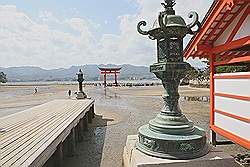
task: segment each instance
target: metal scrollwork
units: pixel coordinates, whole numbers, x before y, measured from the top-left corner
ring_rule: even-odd
[[[188,143],[184,143],[180,144],[180,150],[187,152],[188,151],[194,151],[195,149],[195,148],[192,144]]]
[[[143,144],[148,147],[152,149],[154,147],[155,143],[155,141],[147,139],[148,138],[144,138]]]
[[[150,35],[149,34],[149,39],[153,40],[157,39],[156,38]]]
[[[189,24],[187,26],[188,29],[190,34],[194,34],[198,32],[201,27],[201,23],[199,22],[199,18],[197,13],[193,11],[191,11],[188,15],[189,18],[193,18],[193,21]],[[198,30],[194,31],[193,32],[192,28],[197,25],[198,26]]]
[[[141,139],[144,146],[148,147],[149,149],[155,151],[159,149],[159,146],[156,141],[152,140],[151,140],[147,138],[142,137]]]
[[[141,26],[146,26],[146,22],[144,21],[140,21],[137,26],[137,30],[140,34],[144,35],[148,35],[148,32],[147,31],[143,31],[141,28]]]
[[[159,26],[161,27],[165,27],[164,23],[163,22],[163,15],[161,11],[158,16]]]

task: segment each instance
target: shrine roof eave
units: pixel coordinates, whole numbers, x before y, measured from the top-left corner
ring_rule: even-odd
[[[214,10],[216,6],[219,2],[219,0],[214,0],[208,11],[203,19],[201,23],[202,27],[201,29],[203,28],[206,21],[208,20],[209,16],[211,16],[212,11]],[[193,36],[187,45],[184,50],[184,56],[186,59],[190,57],[190,56],[191,55],[186,53],[191,49],[191,47],[195,40],[196,42],[197,38],[197,35],[198,37],[199,32]],[[196,57],[198,56],[193,56]]]
[[[242,48],[249,48],[250,44],[250,36],[246,36],[239,39],[222,44],[214,46],[215,41],[224,33],[234,19],[239,15],[240,11],[244,11],[245,7],[249,0],[235,0],[233,5],[229,9],[229,4],[231,0],[214,0],[206,15],[201,23],[202,25],[198,33],[193,36],[184,50],[184,56],[186,59],[190,57],[209,58],[209,53],[215,54],[219,56],[224,55],[229,53],[231,56],[235,55],[245,55],[245,54],[249,55],[249,50],[245,51],[242,51]],[[236,31],[235,35],[238,30],[235,27],[234,31]],[[246,9],[244,13],[248,13]],[[228,45],[224,45],[227,43]],[[231,47],[225,47],[229,46]]]

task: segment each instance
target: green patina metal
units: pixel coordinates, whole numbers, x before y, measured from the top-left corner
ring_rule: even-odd
[[[183,62],[183,39],[186,34],[193,34],[197,32],[192,30],[192,28],[197,25],[199,29],[200,25],[198,18],[198,14],[190,11],[189,18],[193,18],[192,23],[186,25],[184,19],[176,15],[172,7],[176,4],[174,0],[166,0],[162,4],[165,9],[164,11],[159,13],[158,17],[149,31],[144,31],[139,27],[147,25],[145,21],[139,22],[137,27],[140,34],[149,36],[149,38],[157,41],[157,62],[150,66],[150,71],[156,75],[162,82],[165,91],[163,95],[164,104],[159,114],[152,120],[150,120],[148,124],[139,128],[139,140],[136,147],[141,151],[149,155],[163,158],[178,159],[190,159],[202,156],[208,152],[208,148],[205,131],[198,127],[194,126],[192,122],[186,118],[186,117],[182,112],[179,106],[179,97],[178,88],[181,79],[185,77],[187,71],[190,67],[189,63]]]

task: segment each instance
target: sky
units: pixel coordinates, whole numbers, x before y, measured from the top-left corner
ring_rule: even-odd
[[[70,0],[0,0],[0,67],[25,66],[38,66],[46,69],[59,68],[68,68],[73,65],[96,64],[124,64],[143,65],[148,66],[156,61],[156,54],[155,41],[139,34],[136,29],[137,23],[144,19],[147,23],[146,30],[151,27],[159,12],[163,10],[160,4],[163,0]],[[199,15],[201,21],[211,5],[213,0],[176,0],[175,10],[177,15],[181,15],[185,19],[187,24],[192,21],[187,16],[190,11],[196,11]],[[202,66],[202,63],[198,60],[189,59],[188,62],[194,66]],[[191,36],[187,36],[184,40],[184,45],[186,45]]]

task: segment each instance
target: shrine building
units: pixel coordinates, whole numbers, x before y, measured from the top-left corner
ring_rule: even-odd
[[[184,57],[187,59],[191,57],[194,58],[205,58],[209,60],[210,68],[210,116],[211,142],[215,145],[221,143],[216,139],[216,134],[219,134],[225,137],[231,141],[240,145],[250,150],[250,73],[249,68],[247,72],[224,73],[220,74],[216,72],[216,67],[222,66],[241,65],[249,65],[250,61],[250,18],[249,14],[250,10],[250,0],[215,0],[210,8],[203,21],[200,31],[195,35],[193,37],[188,44],[184,52]]]

